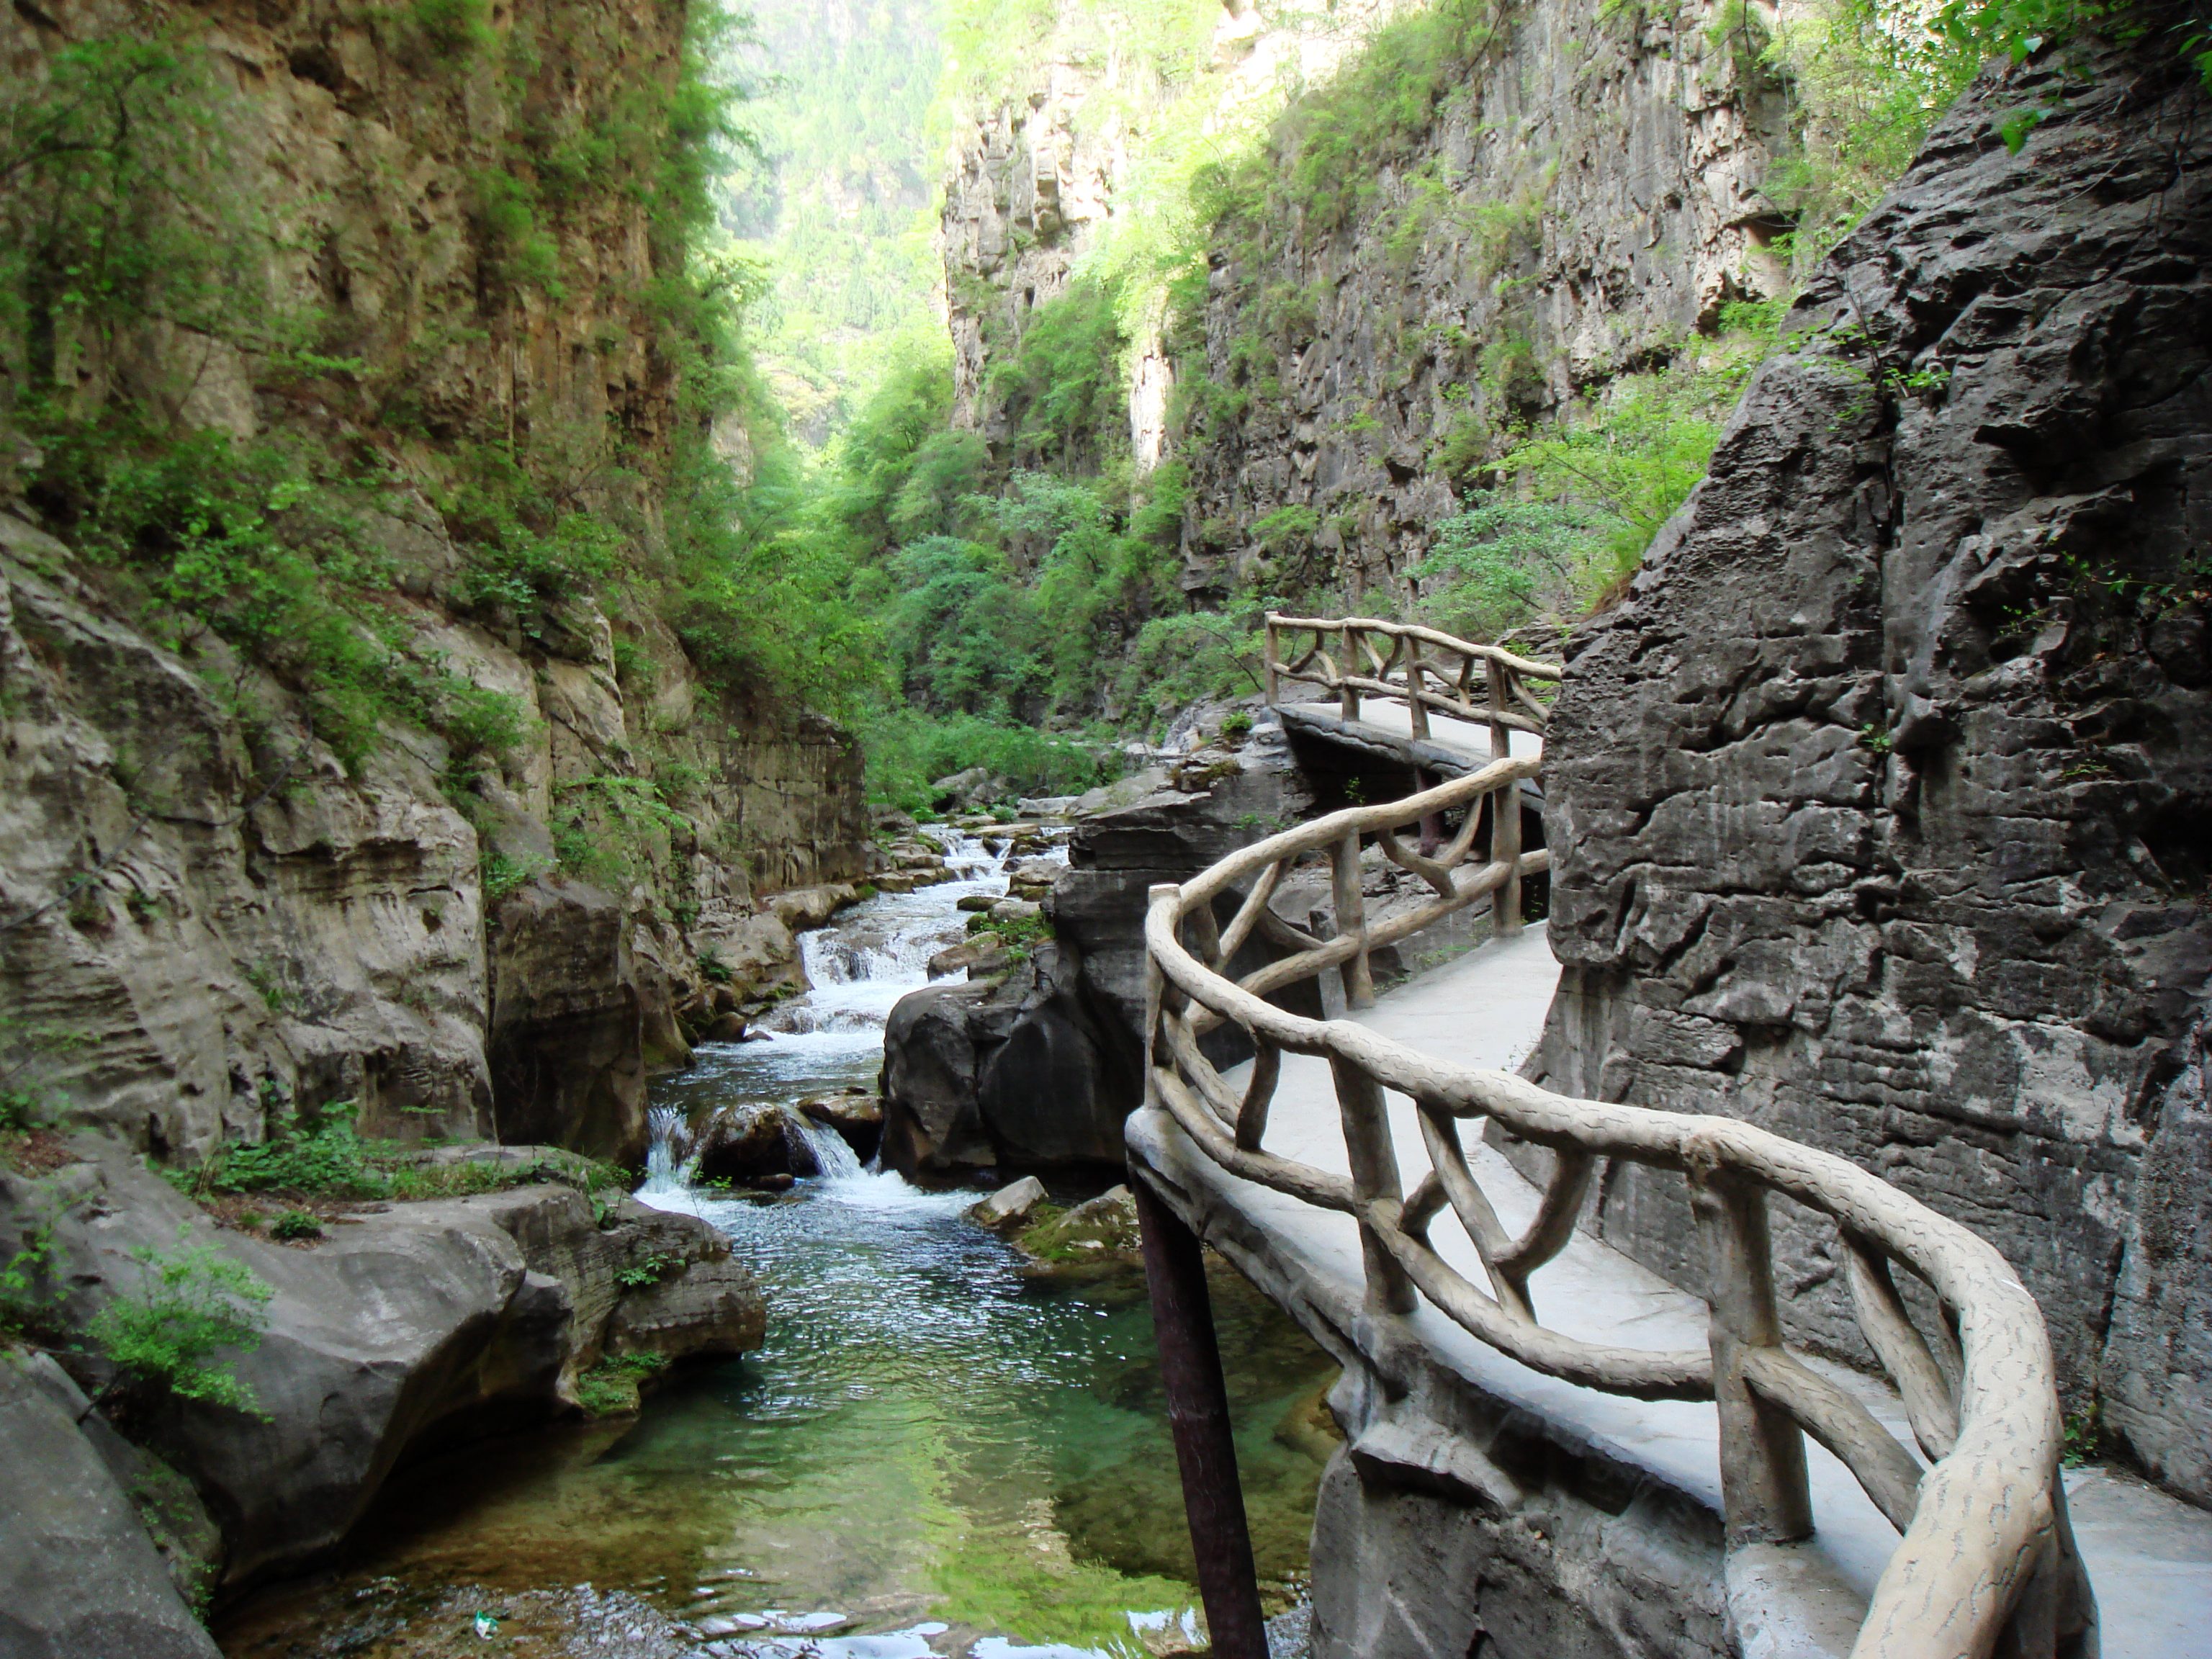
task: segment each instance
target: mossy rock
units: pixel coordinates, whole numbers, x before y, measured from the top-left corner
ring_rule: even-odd
[[[1139,1224],[1133,1196],[1126,1186],[1117,1186],[1098,1197],[1064,1211],[1041,1204],[1036,1218],[1018,1241],[1021,1249],[1038,1261],[1057,1267],[1111,1263],[1134,1264],[1141,1260]]]

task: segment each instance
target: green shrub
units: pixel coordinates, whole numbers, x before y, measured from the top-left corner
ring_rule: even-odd
[[[1419,611],[1449,633],[1477,640],[1495,640],[1530,621],[1542,604],[1572,613],[1578,584],[1595,568],[1611,576],[1606,540],[1590,513],[1556,502],[1516,500],[1498,492],[1475,492],[1468,498],[1468,510],[1438,524],[1429,553],[1412,573],[1424,583]]]
[[[66,1288],[48,1279],[55,1228],[62,1206],[49,1198],[47,1212],[36,1223],[18,1234],[19,1247],[0,1258],[0,1335],[33,1334],[45,1328]]]
[[[270,1231],[272,1237],[282,1241],[297,1241],[321,1238],[325,1234],[319,1218],[310,1212],[295,1209],[285,1212],[270,1224]]]
[[[34,1124],[40,1103],[39,1091],[17,1085],[0,1089],[0,1132],[19,1133],[30,1127]]]
[[[129,1253],[142,1271],[137,1282],[103,1306],[87,1327],[87,1334],[106,1358],[136,1382],[185,1400],[224,1406],[252,1416],[264,1416],[252,1393],[217,1356],[226,1350],[250,1350],[258,1346],[272,1290],[241,1262],[230,1259],[213,1246],[188,1244],[189,1229],[180,1227],[177,1251],[166,1254],[144,1246]]]
[[[683,1270],[684,1264],[681,1258],[652,1251],[642,1258],[617,1270],[614,1276],[617,1285],[626,1290],[648,1287]]]
[[[370,1164],[362,1145],[349,1124],[333,1124],[305,1132],[280,1133],[263,1144],[228,1147],[204,1166],[194,1183],[198,1190],[228,1194],[279,1192],[336,1198],[380,1199],[390,1195],[390,1180]]]
[[[544,1180],[562,1182],[590,1194],[611,1187],[627,1188],[629,1177],[620,1168],[565,1153],[525,1164],[462,1159],[448,1163],[424,1164],[416,1151],[401,1144],[362,1139],[349,1122],[328,1121],[329,1115],[345,1109],[343,1103],[325,1109],[325,1121],[317,1126],[283,1127],[261,1145],[228,1145],[195,1170],[165,1170],[169,1180],[189,1195],[264,1194],[337,1200],[407,1201],[496,1191]]]

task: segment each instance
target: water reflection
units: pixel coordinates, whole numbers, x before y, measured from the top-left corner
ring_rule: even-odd
[[[223,1645],[234,1659],[400,1659],[466,1650],[650,1656],[706,1651],[798,1659],[921,1659],[924,1652],[1022,1659],[1075,1652],[1167,1653],[1194,1644],[1192,1566],[1140,1274],[1124,1267],[1038,1277],[1015,1250],[963,1218],[974,1193],[932,1194],[849,1164],[775,1203],[692,1193],[664,1158],[647,1200],[693,1210],[722,1229],[764,1287],[771,1318],[761,1353],[679,1377],[634,1421],[556,1428],[422,1462],[393,1480],[336,1572],[266,1595],[226,1622]],[[785,1099],[874,1071],[887,977],[920,984],[933,939],[958,936],[957,895],[1001,880],[991,868],[964,885],[872,902],[809,942],[810,961],[854,964],[853,978],[826,977],[776,1041],[705,1051],[699,1069],[656,1091],[657,1104],[687,1112],[732,1100]],[[1331,1373],[1325,1358],[1276,1310],[1225,1270],[1216,1275],[1217,1310],[1260,1571],[1279,1587],[1302,1575],[1323,1441],[1317,1398]],[[616,1619],[622,1607],[682,1621],[678,1645],[532,1634]],[[539,1597],[504,1608],[488,1649],[465,1626],[485,1596]]]

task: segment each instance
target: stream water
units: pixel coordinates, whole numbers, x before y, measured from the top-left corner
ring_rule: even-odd
[[[655,1086],[656,1155],[641,1199],[711,1220],[762,1281],[770,1313],[766,1346],[744,1359],[690,1372],[652,1396],[640,1417],[521,1436],[415,1465],[393,1480],[335,1570],[257,1596],[218,1631],[232,1659],[394,1658],[468,1651],[617,1656],[705,1651],[768,1659],[923,1659],[930,1654],[1004,1659],[1169,1653],[1198,1643],[1190,1555],[1141,1274],[1124,1267],[1045,1274],[963,1216],[974,1191],[931,1193],[860,1166],[823,1130],[823,1173],[777,1201],[714,1195],[687,1188],[673,1150],[679,1124],[725,1103],[794,1098],[875,1076],[890,1006],[927,980],[927,957],[963,935],[960,896],[1005,889],[999,861],[971,841],[952,849],[960,881],[865,902],[804,941],[812,992],[777,1011],[770,1040],[703,1048],[693,1069]],[[1297,1589],[1327,1434],[1318,1396],[1333,1373],[1324,1356],[1275,1310],[1225,1270],[1216,1276],[1216,1307],[1261,1573],[1278,1602]],[[674,1648],[585,1627],[612,1594],[698,1632]],[[558,1591],[562,1617],[536,1618]]]

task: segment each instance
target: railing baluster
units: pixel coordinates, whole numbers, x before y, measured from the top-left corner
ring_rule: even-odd
[[[1363,1204],[1380,1200],[1397,1202],[1402,1196],[1400,1174],[1389,1127],[1384,1093],[1379,1083],[1356,1065],[1332,1056],[1330,1060],[1355,1190]],[[1409,1314],[1416,1304],[1416,1292],[1409,1276],[1363,1218],[1360,1228],[1369,1304],[1391,1314]]]
[[[1406,640],[1407,655],[1406,671],[1411,732],[1415,738],[1426,740],[1431,735],[1429,712],[1424,698],[1423,666],[1420,643],[1418,638],[1409,635]]]
[[[1358,720],[1360,715],[1360,698],[1358,690],[1351,683],[1351,678],[1356,672],[1357,638],[1352,624],[1348,622],[1340,624],[1344,666],[1340,696],[1341,718],[1347,721]]]
[[[1519,781],[1538,775],[1537,757],[1504,757],[1404,802],[1350,809],[1267,838],[1220,860],[1185,884],[1153,887],[1146,923],[1147,1101],[1219,1170],[1357,1222],[1367,1309],[1376,1316],[1429,1309],[1543,1375],[1637,1398],[1716,1401],[1729,1546],[1803,1538],[1812,1528],[1804,1434],[1828,1447],[1905,1535],[1875,1590],[1857,1650],[1863,1659],[2038,1658],[2094,1651],[2096,1608],[2055,1480],[2062,1428],[2047,1339],[2033,1302],[1994,1249],[1855,1165],[1745,1123],[1559,1097],[1498,1073],[1447,1067],[1342,1016],[1373,998],[1370,954],[1498,890],[1518,867]],[[1685,1173],[1709,1264],[1707,1347],[1669,1354],[1576,1340],[1541,1326],[1528,1294],[1528,1275],[1565,1247],[1598,1161],[1605,1157]],[[1790,1353],[1781,1341],[1766,1202],[1778,1191],[1838,1224],[1862,1332],[1893,1375],[1932,1467],[1923,1469],[1861,1399]],[[1323,1058],[1330,1066],[1351,1174],[1344,1176],[1264,1149],[1268,1109],[1291,1054]],[[1457,1120],[1487,1117],[1559,1158],[1536,1215],[1518,1240],[1506,1240],[1460,1141]],[[1302,932],[1270,908],[1275,887],[1296,862],[1325,850],[1330,855],[1333,921]],[[1362,835],[1438,893],[1367,923],[1358,874]],[[1406,1200],[1386,1111],[1387,1088],[1416,1101],[1431,1170]],[[1448,1201],[1478,1245],[1494,1292],[1486,1295],[1425,1242],[1431,1218]],[[1256,1057],[1242,1095],[1198,1048],[1203,1033],[1227,1023],[1252,1036]],[[1500,714],[1498,693],[1557,673],[1484,647],[1470,653],[1489,665],[1491,704],[1468,703],[1472,719]],[[1468,819],[1435,859],[1407,852],[1401,838],[1425,812],[1465,811]],[[1276,988],[1321,977],[1329,1018],[1319,1022],[1263,1000]],[[1231,981],[1220,971],[1245,939],[1257,936],[1291,952]],[[1892,1270],[1909,1271],[1935,1295],[1935,1316],[1915,1322]],[[1489,858],[1458,878],[1489,802]],[[1231,923],[1217,932],[1212,906],[1248,883]],[[1429,632],[1419,673],[1445,675]],[[1322,623],[1312,656],[1332,633],[1349,645],[1344,624]],[[1548,868],[1548,851],[1525,855],[1529,872]]]
[[[1277,623],[1271,614],[1265,621],[1264,649],[1265,704],[1272,708],[1279,702],[1279,658]]]
[[[1199,905],[1190,911],[1185,919],[1188,939],[1194,954],[1210,967],[1218,967],[1221,963],[1221,941],[1217,919],[1209,902]]]
[[[1522,927],[1522,892],[1518,865],[1522,849],[1520,792],[1517,781],[1510,782],[1491,796],[1493,811],[1491,860],[1508,863],[1510,874],[1492,898],[1492,932],[1500,936],[1516,935]],[[1507,670],[1492,658],[1486,662],[1491,709],[1490,736],[1492,759],[1510,756],[1510,729],[1496,717],[1504,712],[1507,697]]]
[[[1732,1544],[1799,1540],[1811,1534],[1813,1524],[1802,1434],[1786,1410],[1759,1397],[1745,1375],[1743,1356],[1747,1349],[1778,1347],[1782,1338],[1771,1277],[1771,1245],[1764,1191],[1752,1182],[1716,1167],[1690,1171],[1691,1201],[1707,1258],[1713,1385],[1719,1421],[1721,1478],[1727,1532]]]
[[[1347,1006],[1357,1011],[1374,1006],[1375,993],[1366,943],[1358,835],[1354,833],[1336,844],[1332,850],[1332,899],[1337,934],[1358,938],[1359,944],[1342,969]]]

